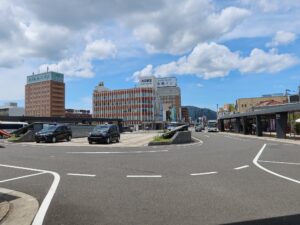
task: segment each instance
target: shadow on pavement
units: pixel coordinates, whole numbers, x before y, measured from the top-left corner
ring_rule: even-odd
[[[291,215],[287,216],[277,217],[262,219],[247,221],[224,224],[221,225],[299,225],[300,223],[300,214],[296,214],[298,215]]]

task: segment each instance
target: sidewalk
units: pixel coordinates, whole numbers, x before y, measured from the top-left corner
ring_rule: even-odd
[[[39,205],[37,200],[33,197],[24,193],[2,188],[0,188],[0,225],[30,225],[37,212]]]
[[[300,145],[300,140],[288,139],[280,139],[275,137],[271,137],[263,136],[262,137],[251,135],[246,135],[237,133],[227,132],[220,132],[220,134],[225,134],[229,135],[236,136],[244,138],[254,139],[270,141],[283,143],[290,144]]]

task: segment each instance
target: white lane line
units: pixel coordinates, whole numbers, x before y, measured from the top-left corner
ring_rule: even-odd
[[[86,174],[72,173],[67,173],[67,175],[72,176],[76,176],[89,177],[96,177],[96,175],[94,174]]]
[[[298,184],[300,184],[300,181],[286,176],[284,176],[280,174],[274,172],[262,166],[258,163],[258,160],[264,150],[266,146],[266,144],[264,144],[256,156],[253,160],[253,163],[259,168],[271,174],[287,180],[294,182]]]
[[[200,139],[195,137],[191,137],[194,139],[200,142],[200,144],[203,144],[203,141]],[[197,143],[192,143],[195,144],[199,144]],[[190,145],[191,145],[191,144],[190,143]]]
[[[246,168],[250,167],[248,166],[250,165],[245,165],[243,166],[242,166],[234,168],[234,170],[240,170]]]
[[[210,138],[210,136],[206,135],[204,135],[205,137]]]
[[[15,166],[3,164],[0,164],[0,166],[10,168],[25,170],[32,171],[48,173],[52,175],[53,175],[54,179],[51,186],[40,207],[32,223],[32,225],[42,225],[46,214],[53,197],[57,189],[58,185],[60,181],[60,176],[58,173],[51,171],[37,169],[24,167]]]
[[[152,150],[148,151],[136,151],[120,152],[67,152],[67,154],[132,154],[147,153],[165,152],[167,152],[170,150]]]
[[[210,172],[198,173],[193,173],[189,175],[193,176],[200,176],[205,175],[216,174],[219,172],[215,171]]]
[[[258,162],[269,163],[280,164],[295,165],[300,165],[300,163],[287,162],[273,161],[258,160]]]
[[[37,173],[23,176],[12,178],[4,180],[1,180],[0,183],[2,183],[15,180],[26,178],[35,176],[43,174],[45,174],[45,172],[39,172],[41,173]]]
[[[125,177],[130,178],[160,178],[163,176],[161,175],[128,175]]]

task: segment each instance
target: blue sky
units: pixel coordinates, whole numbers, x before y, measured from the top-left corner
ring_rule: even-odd
[[[177,0],[130,1],[102,0],[91,2],[87,5],[84,1],[77,0],[69,1],[55,0],[51,1],[29,0],[25,2],[20,0],[1,0],[0,12],[3,16],[0,21],[0,105],[11,100],[24,106],[24,87],[27,75],[45,71],[47,67],[65,74],[66,90],[66,108],[91,108],[92,90],[102,80],[109,89],[132,88],[139,77],[151,75],[159,77],[176,76],[182,92],[182,104],[216,109],[216,104],[234,103],[237,98],[259,96],[272,93],[283,93],[287,88],[295,92],[300,84],[300,42],[299,38],[300,22],[300,2],[289,0],[285,1],[275,0],[232,0],[228,1],[194,0],[181,1]]]

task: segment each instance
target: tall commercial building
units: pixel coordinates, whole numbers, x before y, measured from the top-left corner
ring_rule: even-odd
[[[154,123],[160,121],[161,119],[160,101],[155,88],[149,86],[132,88],[131,89],[111,90],[105,88],[102,81],[95,89],[93,95],[93,117],[100,118],[119,118],[123,119],[124,125],[130,125],[150,123]]]
[[[60,73],[54,72],[44,72],[46,73],[34,74],[27,77],[27,83],[25,89],[25,116],[31,116],[58,117],[65,116],[65,92],[64,75]]]
[[[174,77],[169,77],[167,78],[157,78],[157,91],[161,101],[163,105],[164,110],[163,115],[164,113],[164,121],[172,120],[173,121],[180,121],[182,120],[181,115],[182,117],[181,108],[181,92],[180,87],[177,86],[177,79]],[[174,112],[175,112],[174,118],[168,118],[169,111]]]

